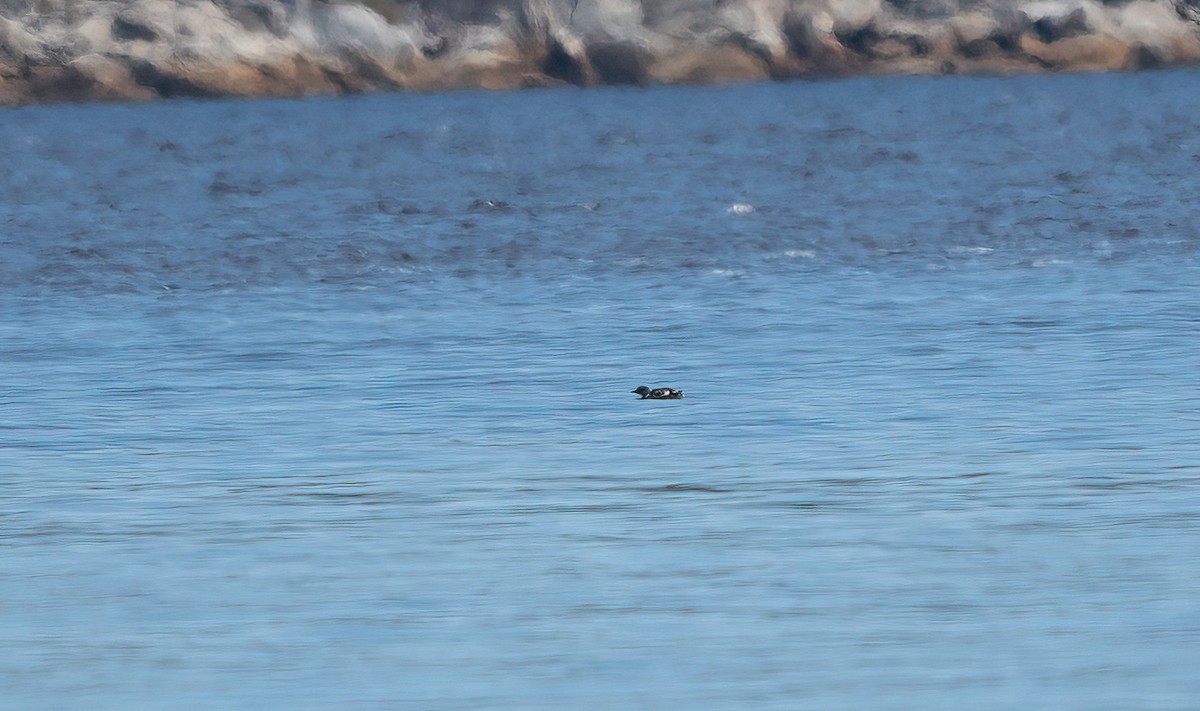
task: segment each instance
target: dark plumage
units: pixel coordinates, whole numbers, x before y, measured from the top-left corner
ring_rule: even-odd
[[[641,399],[680,399],[684,397],[683,391],[670,388],[656,388],[652,389],[646,386],[642,385],[631,392],[641,395]]]

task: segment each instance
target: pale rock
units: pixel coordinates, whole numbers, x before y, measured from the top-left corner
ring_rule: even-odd
[[[745,50],[760,57],[772,67],[785,63],[790,47],[785,30],[788,7],[786,3],[775,0],[751,0],[741,5],[732,4],[722,9],[718,14],[718,23],[729,31],[735,44]]]
[[[416,43],[404,28],[389,25],[383,17],[364,7],[352,5],[331,5],[316,13],[314,22],[318,45],[325,50],[348,50],[363,51],[371,54],[390,55],[403,48],[413,48]]]
[[[824,9],[834,21],[834,33],[843,34],[852,33],[865,27],[883,13],[883,0],[821,0],[812,4]]]
[[[998,22],[993,14],[976,11],[954,17],[948,22],[949,27],[955,34],[960,43],[965,45],[974,41],[988,39],[998,28]]]
[[[172,46],[175,55],[184,58],[211,61],[265,61],[280,54],[293,53],[301,48],[293,42],[291,47],[271,33],[250,31],[214,3],[203,0],[179,8],[176,18],[177,34]]]
[[[1021,46],[1024,52],[1052,68],[1079,71],[1110,71],[1124,69],[1128,60],[1130,48],[1127,43],[1108,35],[1090,35],[1067,38],[1051,43],[1045,43],[1030,35],[1024,35],[1021,40]]]
[[[760,80],[770,77],[769,68],[762,58],[732,45],[713,45],[685,46],[657,57],[647,70],[650,82],[662,84],[697,84]]]
[[[1181,22],[1178,14],[1174,8],[1166,3],[1141,0],[1114,9],[1115,21],[1118,27],[1117,35],[1123,39],[1153,47],[1165,48],[1180,40],[1196,39],[1200,26]]]
[[[7,73],[5,66],[20,66],[28,62],[35,62],[44,61],[45,57],[42,42],[20,22],[0,16],[0,72]]]
[[[609,41],[634,37],[644,33],[644,15],[641,2],[634,0],[608,0],[604,2],[581,2],[576,4],[568,17],[568,23],[571,28],[585,37]]]
[[[115,50],[115,39],[112,34],[112,24],[110,15],[98,14],[88,17],[73,29],[73,33],[88,45],[91,52],[100,53],[111,52]]]

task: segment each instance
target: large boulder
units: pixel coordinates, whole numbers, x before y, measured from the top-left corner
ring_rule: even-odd
[[[0,78],[19,76],[25,66],[31,63],[42,63],[46,58],[42,44],[32,31],[20,22],[0,16]]]
[[[1022,38],[1021,48],[1029,56],[1042,63],[1046,68],[1053,69],[1079,71],[1109,71],[1125,69],[1129,60],[1130,45],[1117,38],[1106,35],[1096,35],[1078,36],[1059,40],[1052,43],[1045,43],[1035,36],[1027,35]]]
[[[147,100],[157,97],[156,92],[137,83],[127,62],[110,56],[92,53],[84,55],[67,64],[70,75],[80,86],[80,99],[105,101],[118,100]]]
[[[290,95],[389,89],[506,88],[525,86],[701,82],[873,72],[1008,72],[1022,70],[1095,70],[1148,68],[1200,60],[1200,0],[99,0],[97,0],[38,0],[36,13],[29,3],[0,3],[0,103],[78,99],[139,99],[155,96]]]
[[[161,42],[170,41],[175,34],[173,10],[173,5],[157,0],[138,0],[123,7],[111,18],[111,33],[115,39],[134,42]]]

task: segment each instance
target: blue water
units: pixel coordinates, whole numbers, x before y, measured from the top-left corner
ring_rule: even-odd
[[[1193,709],[1200,694],[1200,383],[1200,72],[995,79],[901,78],[707,88],[408,95],[333,100],[33,108],[0,112],[0,694],[5,708],[818,709]],[[640,401],[628,391],[641,384],[684,388],[683,401]]]

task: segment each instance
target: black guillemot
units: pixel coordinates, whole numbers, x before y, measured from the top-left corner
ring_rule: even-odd
[[[632,391],[633,393],[641,395],[641,399],[680,399],[684,397],[684,393],[680,390],[669,388],[656,388],[652,389],[646,386],[642,385]]]

